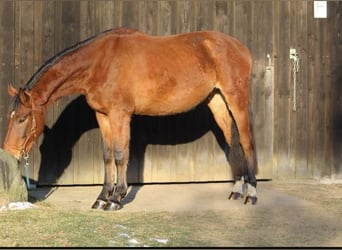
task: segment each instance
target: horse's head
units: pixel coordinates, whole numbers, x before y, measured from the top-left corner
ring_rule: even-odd
[[[8,122],[8,127],[6,136],[3,145],[4,150],[5,150],[12,154],[15,158],[20,159],[23,155],[27,155],[32,146],[35,141],[43,131],[44,127],[44,108],[39,105],[35,106],[34,100],[29,92],[23,89],[16,90],[12,85],[9,85],[8,92],[13,97],[13,101],[9,111]]]

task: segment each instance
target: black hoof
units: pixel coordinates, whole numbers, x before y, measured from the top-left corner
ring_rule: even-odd
[[[247,196],[244,202],[244,204],[248,204],[246,203],[251,202],[252,205],[255,205],[257,202],[257,197],[255,196]]]
[[[241,198],[243,198],[243,194],[241,194],[238,192],[231,192],[231,194],[230,194],[228,199],[231,200],[229,199],[237,200]]]
[[[104,210],[107,211],[111,211],[120,210],[123,206],[118,202],[109,202],[105,205]]]
[[[96,201],[92,206],[91,208],[94,209],[104,209],[107,203],[105,201],[101,200],[96,200]]]

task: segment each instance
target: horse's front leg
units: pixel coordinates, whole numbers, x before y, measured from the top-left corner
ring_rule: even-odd
[[[92,208],[97,209],[104,209],[107,203],[112,195],[114,191],[115,175],[115,167],[114,162],[113,151],[107,144],[103,138],[104,152],[104,154],[103,154],[105,170],[104,182],[102,190],[92,207]]]
[[[114,146],[114,156],[117,173],[117,183],[115,188],[113,192],[112,192],[106,205],[103,210],[118,210],[122,208],[121,200],[126,196],[128,187],[127,184],[127,177],[126,179],[127,171],[128,158],[129,154],[128,145],[124,148]]]
[[[114,162],[113,137],[113,133],[112,129],[111,120],[109,116],[100,112],[96,112],[96,116],[100,129],[102,136],[103,141],[104,171],[104,182],[102,190],[92,207],[92,208],[97,209],[104,209],[111,198],[114,192],[115,177],[116,171]]]
[[[127,114],[116,112],[117,116],[119,114],[120,119],[116,119],[111,122],[111,129],[114,135],[113,143],[114,159],[116,167],[116,171],[117,181],[116,186],[113,192],[112,192],[106,205],[104,208],[106,210],[117,210],[122,208],[121,201],[127,194],[127,177],[126,179],[127,172],[127,168],[129,157],[129,151],[130,129],[130,125],[131,115]]]

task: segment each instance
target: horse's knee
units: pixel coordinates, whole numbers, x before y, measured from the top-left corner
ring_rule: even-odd
[[[114,155],[115,163],[117,166],[120,165],[122,165],[124,160],[124,151],[122,150],[115,149],[114,151]]]
[[[103,157],[105,165],[110,164],[112,162],[113,158],[112,154],[112,150],[111,150],[108,148],[104,148],[103,155]]]

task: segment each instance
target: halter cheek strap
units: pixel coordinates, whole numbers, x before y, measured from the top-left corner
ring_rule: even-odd
[[[21,151],[20,149],[21,153],[25,156],[24,157],[28,155],[28,151],[26,151],[27,144],[29,143],[31,138],[32,138],[32,136],[34,141],[37,137],[36,130],[37,132],[37,125],[35,117],[32,112],[32,125],[30,133],[30,135],[28,136],[23,144]]]
[[[10,148],[14,149],[20,152],[21,156],[27,157],[28,155],[28,151],[26,151],[27,145],[33,136],[33,140],[37,138],[37,125],[35,117],[32,112],[32,124],[30,134],[26,139],[22,145],[21,147],[17,147],[13,145],[7,144],[9,143],[4,142],[4,146],[5,145]],[[14,114],[15,114],[13,110],[10,117],[13,118]]]

